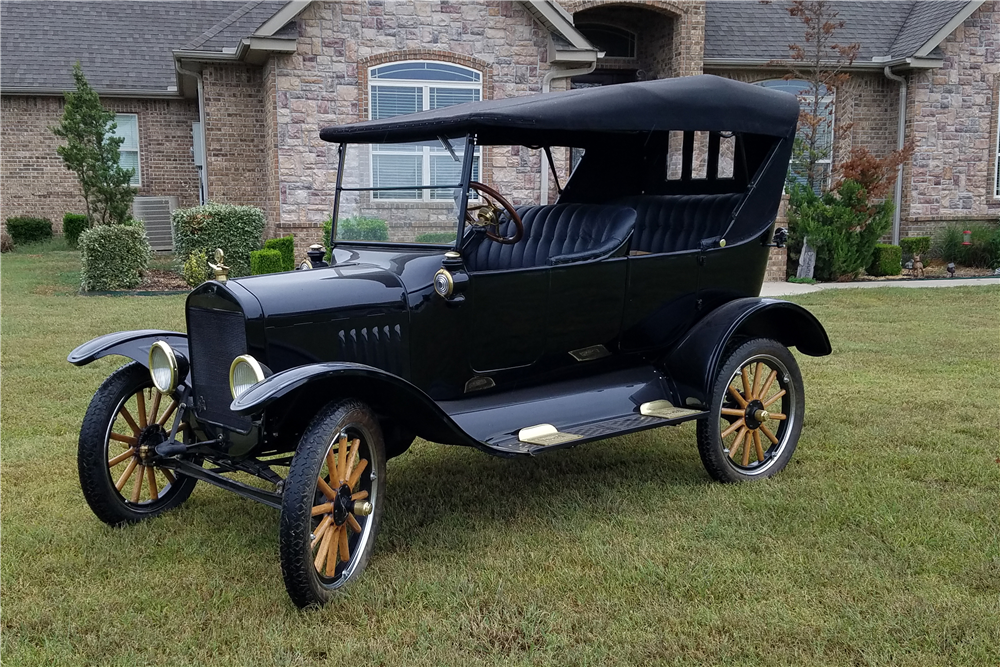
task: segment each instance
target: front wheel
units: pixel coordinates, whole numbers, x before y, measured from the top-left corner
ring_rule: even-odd
[[[736,482],[771,477],[785,467],[793,454],[801,431],[804,412],[804,392],[801,374],[793,355],[786,347],[771,339],[758,338],[747,341],[734,350],[722,364],[711,397],[710,416],[698,421],[697,434],[699,452],[707,472],[716,480],[722,482]]]
[[[283,493],[279,533],[281,568],[287,592],[298,607],[316,606],[326,603],[336,591],[360,575],[371,556],[382,510],[382,500],[385,483],[385,447],[379,423],[367,405],[356,401],[342,401],[329,404],[313,420],[304,432],[290,466]]]

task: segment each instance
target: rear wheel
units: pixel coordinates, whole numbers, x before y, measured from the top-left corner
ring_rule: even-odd
[[[343,401],[330,404],[318,414],[304,432],[290,466],[283,493],[279,533],[281,568],[287,591],[295,604],[300,607],[324,604],[339,589],[360,575],[371,556],[382,510],[382,499],[385,482],[385,449],[381,430],[373,413],[365,404],[355,401]]]
[[[178,405],[172,397],[161,394],[153,385],[148,369],[134,361],[112,373],[95,393],[83,420],[78,447],[78,472],[84,497],[95,515],[107,524],[116,526],[153,517],[184,502],[192,492],[197,480],[153,465],[145,465],[142,455],[143,447],[147,450],[165,441]]]
[[[784,468],[794,452],[801,431],[804,412],[804,391],[800,370],[791,352],[775,340],[759,338],[743,343],[728,356],[722,365],[712,392],[710,417],[698,421],[697,432],[699,452],[708,473],[719,482],[737,482],[770,477]]]

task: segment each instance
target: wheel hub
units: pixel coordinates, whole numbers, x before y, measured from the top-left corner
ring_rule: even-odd
[[[341,486],[338,490],[336,498],[333,502],[333,518],[335,525],[340,526],[346,523],[348,514],[351,510],[354,504],[351,498],[351,490],[346,484]]]
[[[151,465],[157,456],[155,449],[158,445],[166,441],[168,434],[160,424],[153,423],[142,429],[138,437],[137,454],[141,462],[145,465]]]
[[[769,412],[763,407],[763,403],[759,399],[754,399],[749,402],[746,408],[744,417],[747,428],[751,430],[755,430],[759,428],[761,424],[769,418]]]

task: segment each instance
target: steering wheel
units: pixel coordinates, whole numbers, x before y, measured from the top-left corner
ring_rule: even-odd
[[[492,241],[502,244],[515,244],[523,237],[524,227],[520,217],[511,203],[494,189],[480,182],[473,181],[469,183],[470,189],[476,190],[485,202],[477,206],[467,207],[466,216],[467,223],[475,227],[485,228],[485,235]],[[500,236],[498,232],[501,221],[501,215],[504,211],[508,213],[515,227],[514,233],[508,237]],[[489,197],[495,199],[500,205],[492,201]],[[491,226],[496,231],[491,231]]]

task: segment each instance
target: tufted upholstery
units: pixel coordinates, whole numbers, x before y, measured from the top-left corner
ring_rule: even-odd
[[[523,238],[517,244],[505,245],[492,242],[483,233],[474,233],[465,247],[466,264],[472,271],[487,271],[526,268],[590,260],[610,255],[627,241],[632,232],[636,216],[635,210],[624,206],[608,206],[588,204],[562,204],[558,205],[521,207],[517,209],[525,228]],[[500,225],[500,234],[507,237],[513,233],[513,224],[508,220]]]
[[[666,196],[656,195],[626,197],[614,203],[635,208],[637,215],[634,235],[630,250],[650,253],[663,253],[698,249],[701,240],[721,235],[728,226],[733,211],[743,195],[738,194]]]

